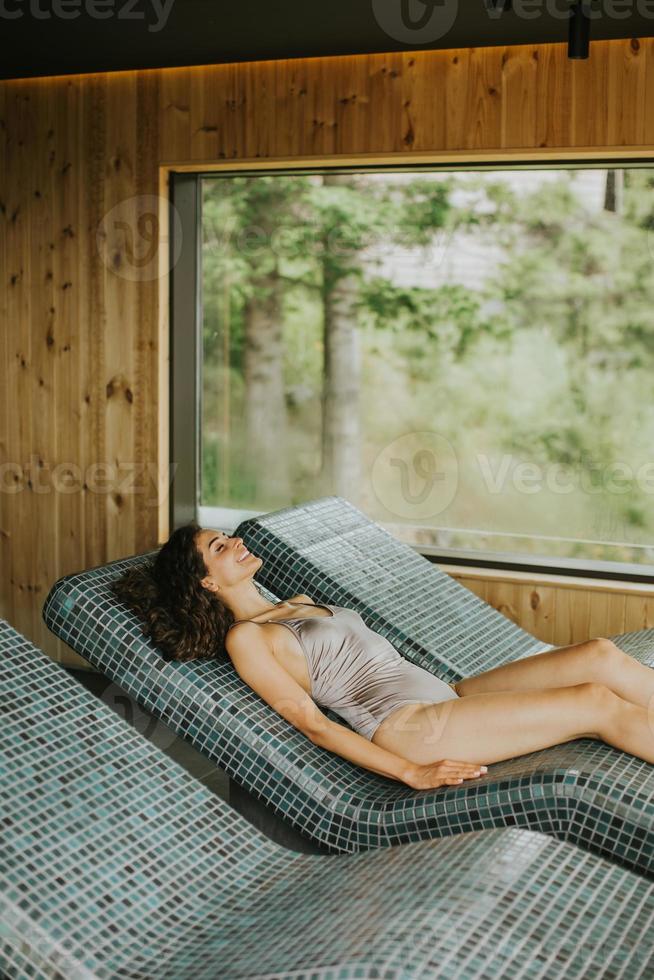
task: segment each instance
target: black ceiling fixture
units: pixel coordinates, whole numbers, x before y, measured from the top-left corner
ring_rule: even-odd
[[[589,8],[583,0],[575,0],[572,6],[569,26],[568,49],[568,57],[575,60],[586,59],[589,55],[590,23]]]
[[[93,0],[0,0],[0,79],[83,73],[349,55],[557,43],[567,43],[570,58],[587,58],[590,21],[594,41],[654,37],[654,3],[650,0],[385,0],[273,0]]]
[[[567,12],[567,17],[569,22],[568,33],[568,58],[575,60],[581,60],[589,58],[590,22],[590,3],[586,0],[571,0],[570,6]],[[497,14],[504,14],[513,9],[512,0],[484,0],[487,9]]]
[[[500,13],[506,13],[512,9],[512,0],[484,0],[487,9]]]

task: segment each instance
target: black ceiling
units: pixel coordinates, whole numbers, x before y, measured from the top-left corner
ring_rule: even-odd
[[[283,0],[0,0],[0,79],[45,75],[361,53],[567,41],[570,0],[509,0],[511,9],[500,14],[490,6],[502,0]],[[591,33],[590,58],[593,53],[592,40],[654,36],[654,0],[583,0],[590,3]]]

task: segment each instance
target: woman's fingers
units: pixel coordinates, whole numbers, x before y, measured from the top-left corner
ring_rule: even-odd
[[[452,760],[446,760],[436,765],[435,770],[448,784],[458,784],[464,781],[464,779],[473,779],[478,777],[487,772],[487,766],[478,765],[467,763],[456,762]]]
[[[486,768],[488,767],[481,764],[473,763],[467,761],[457,760],[451,760],[447,759],[445,760],[441,760],[440,764],[444,765],[465,767],[478,768]]]
[[[465,772],[480,771],[484,772],[487,771],[487,766],[483,765],[464,762],[459,762],[448,760],[443,760],[439,765],[446,771],[455,771],[463,773]]]
[[[452,760],[442,760],[435,763],[415,767],[406,781],[416,789],[436,788],[440,786],[461,784],[466,779],[474,779],[487,772],[487,766]]]

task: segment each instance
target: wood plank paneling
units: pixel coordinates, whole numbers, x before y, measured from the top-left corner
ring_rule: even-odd
[[[104,310],[106,317],[104,349],[106,415],[104,424],[106,444],[104,463],[108,465],[109,481],[108,491],[104,496],[108,537],[115,554],[127,554],[134,539],[136,519],[136,496],[124,488],[134,483],[129,474],[135,462],[136,433],[134,348],[138,327],[139,262],[144,251],[143,237],[149,233],[146,226],[140,235],[141,223],[149,219],[137,194],[136,147],[137,133],[141,120],[137,119],[137,73],[127,72],[112,77],[106,89],[106,122],[105,190],[103,224],[106,236],[104,253]],[[124,112],[125,106],[130,106],[132,111]]]
[[[33,534],[35,526],[35,496],[30,487],[28,463],[34,445],[33,422],[34,405],[32,345],[37,343],[39,323],[33,322],[31,305],[32,245],[30,232],[47,237],[48,228],[39,228],[30,191],[32,168],[37,166],[38,142],[33,108],[39,86],[16,83],[8,94],[7,190],[8,198],[6,237],[8,273],[4,284],[8,294],[7,311],[8,358],[5,366],[8,400],[9,455],[16,467],[16,494],[11,496],[9,514],[9,587],[13,592],[14,618],[23,625],[23,630],[30,638],[38,635],[38,606],[31,592],[32,570],[36,567]],[[38,289],[35,285],[33,301],[37,303]],[[29,226],[32,216],[36,225]]]
[[[24,548],[31,565],[29,590],[33,592],[33,631],[41,645],[47,631],[38,614],[40,602],[45,598],[44,585],[56,571],[61,523],[59,509],[68,502],[69,480],[52,465],[58,463],[57,438],[66,431],[78,432],[79,426],[74,419],[57,431],[57,402],[72,390],[69,384],[64,390],[57,385],[57,361],[71,351],[60,328],[61,306],[65,292],[59,279],[57,264],[58,256],[61,212],[55,186],[51,175],[57,164],[55,144],[66,145],[61,133],[56,137],[56,98],[42,79],[30,94],[34,107],[33,126],[36,137],[27,174],[30,191],[31,340],[32,344],[31,371],[31,390],[33,427],[29,455],[29,476],[31,485],[33,524],[31,528],[31,547]],[[52,485],[55,474],[60,477],[61,487],[59,491]],[[77,454],[73,454],[72,465],[77,464]],[[56,652],[60,654],[62,644],[58,643]]]
[[[150,540],[157,532],[157,510],[159,505],[158,466],[168,462],[159,458],[159,430],[158,403],[152,401],[150,396],[159,390],[159,339],[158,335],[159,313],[159,280],[160,268],[155,249],[155,259],[147,268],[147,277],[140,282],[136,293],[137,311],[134,359],[135,467],[134,493],[135,497],[134,524],[134,541]],[[141,72],[137,80],[137,117],[139,121],[136,137],[136,190],[151,225],[155,243],[162,237],[160,203],[158,154],[159,130],[160,74],[155,71]]]
[[[214,168],[225,164],[348,161],[489,160],[530,154],[555,160],[569,152],[654,151],[654,114],[647,111],[654,94],[654,38],[592,43],[589,61],[570,62],[565,44],[344,56],[0,82],[0,268],[1,294],[0,463],[16,465],[15,473],[4,468],[0,506],[0,613],[57,658],[82,663],[41,626],[41,604],[52,582],[62,575],[155,545],[167,537],[167,270],[162,259],[158,279],[139,266],[156,218],[156,196],[166,192],[168,163]],[[461,581],[546,641],[561,644],[652,623],[654,607],[649,596],[499,581],[463,574]],[[66,466],[73,492],[36,493],[28,484],[30,453],[64,483]],[[114,481],[96,468],[98,463],[114,467]]]
[[[480,569],[471,570],[444,564],[439,567],[492,606],[547,643],[562,646],[584,641],[590,637],[614,635],[651,626],[654,621],[654,587],[647,584],[635,583],[623,584],[597,580],[593,585],[587,580],[564,576],[540,575]]]
[[[85,485],[84,490],[85,568],[102,563],[110,552],[107,548],[107,517],[103,499],[97,488],[102,486],[100,463],[106,459],[106,430],[105,423],[106,389],[105,341],[106,327],[105,294],[105,266],[100,256],[97,235],[105,210],[105,160],[107,149],[106,126],[106,77],[94,74],[84,81],[80,92],[83,105],[79,158],[81,170],[87,178],[83,183],[85,191],[82,203],[84,224],[80,224],[82,244],[79,257],[81,274],[86,284],[86,308],[80,315],[86,319],[79,325],[83,354],[83,372],[80,383],[86,408],[81,432],[82,456],[85,461]]]
[[[0,242],[0,359],[2,378],[0,385],[0,616],[11,622],[14,617],[13,599],[14,593],[10,583],[10,521],[14,508],[10,493],[13,483],[12,468],[14,464],[10,454],[9,405],[8,377],[10,349],[9,334],[8,281],[8,245],[6,229],[9,200],[7,196],[9,177],[7,170],[8,153],[7,148],[8,135],[6,126],[8,93],[6,87],[0,86],[0,223],[1,227]]]

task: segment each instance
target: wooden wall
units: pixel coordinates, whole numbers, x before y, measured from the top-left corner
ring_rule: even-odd
[[[532,575],[527,573],[485,569],[473,570],[461,566],[441,565],[442,569],[506,616],[546,643],[562,646],[582,641],[592,636],[610,636],[654,625],[654,597],[652,588],[646,583],[613,583],[597,579],[544,574]]]
[[[125,235],[97,240],[105,216],[118,204],[134,228],[145,208],[143,196],[166,192],[166,165],[233,166],[249,161],[380,159],[458,158],[501,159],[517,154],[559,159],[567,153],[630,150],[644,154],[654,147],[654,64],[654,39],[592,43],[589,61],[569,61],[565,44],[338,57],[0,82],[0,465],[0,614],[56,658],[78,666],[85,663],[52,637],[41,623],[41,607],[50,585],[61,575],[155,546],[166,538],[167,328],[165,302],[167,282],[139,270]],[[632,608],[618,600],[603,633],[641,626],[652,619],[651,606]],[[582,612],[563,642],[586,638],[594,619]],[[484,597],[505,606],[497,585],[487,584]],[[574,592],[573,600],[586,610],[583,593]],[[108,464],[112,470],[92,471],[94,463]],[[510,604],[521,616],[522,600]],[[155,473],[164,473],[158,491]]]

